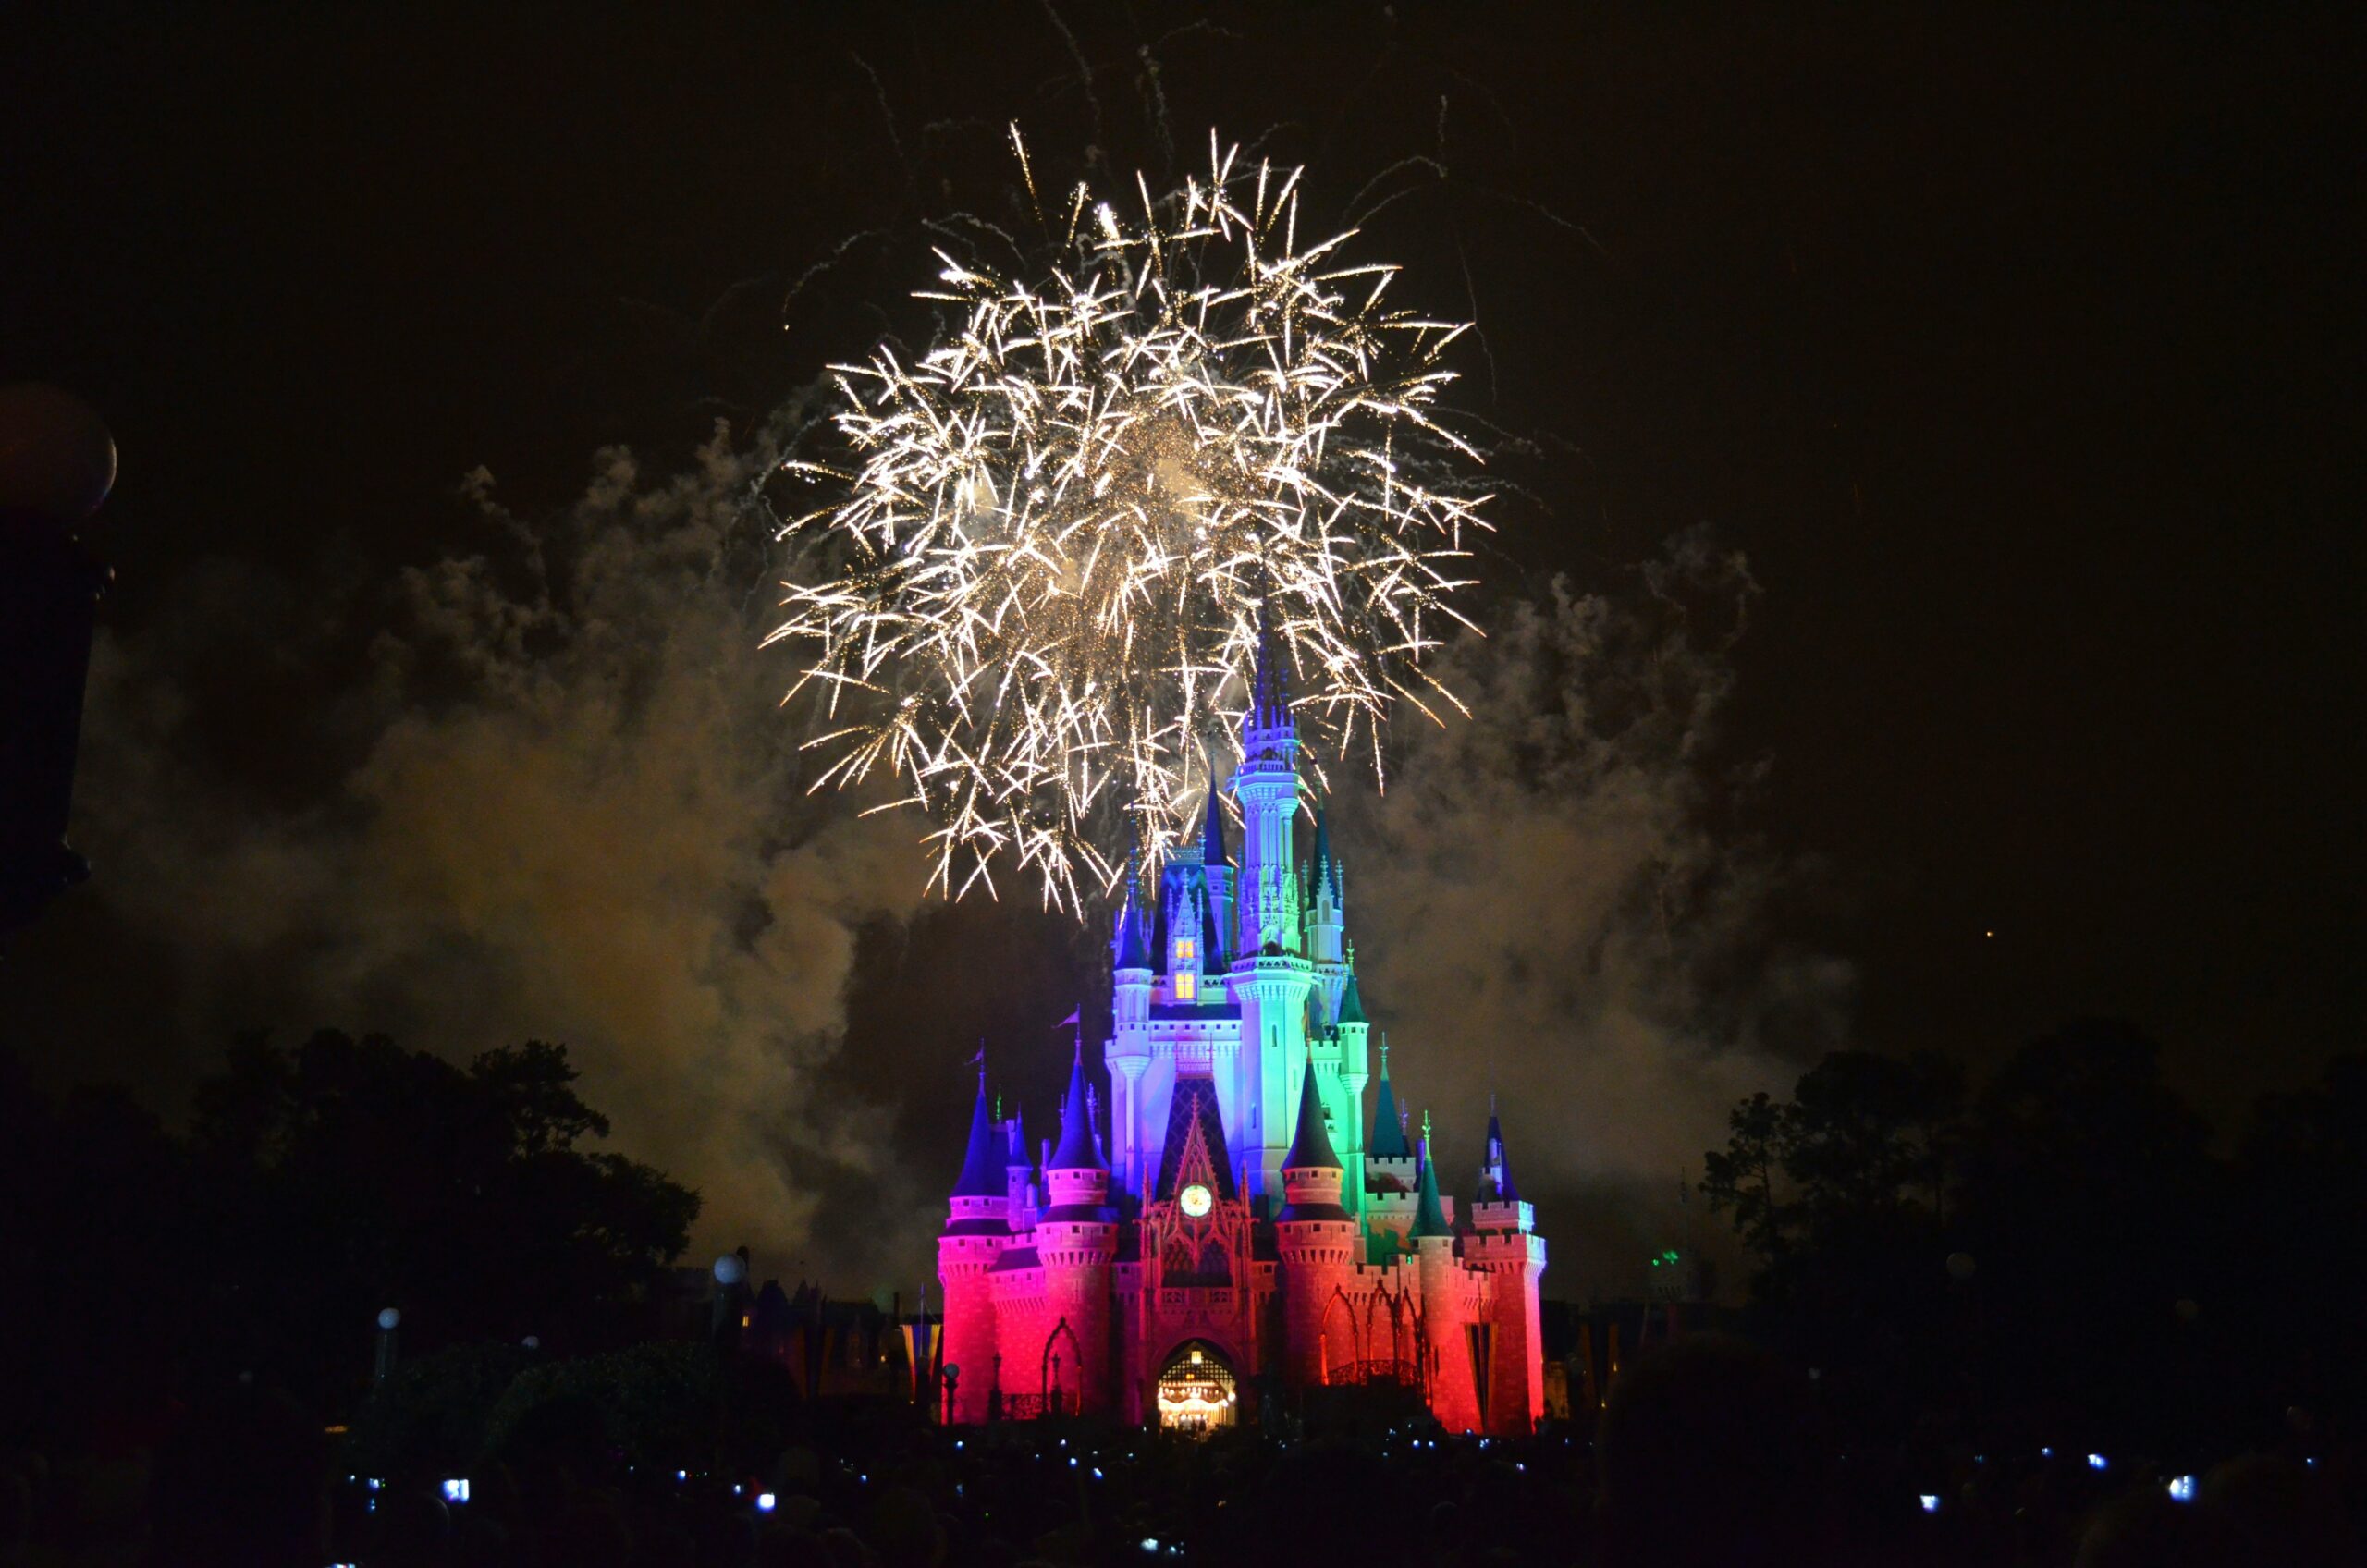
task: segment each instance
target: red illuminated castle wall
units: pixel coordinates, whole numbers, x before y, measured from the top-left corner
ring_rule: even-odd
[[[1463,1207],[1442,1194],[1428,1133],[1410,1145],[1382,1049],[1369,1121],[1365,1112],[1369,1028],[1345,935],[1343,870],[1318,811],[1310,854],[1302,862],[1292,841],[1302,803],[1297,737],[1278,658],[1263,652],[1232,790],[1244,827],[1236,881],[1221,802],[1211,789],[1201,842],[1171,853],[1152,887],[1131,877],[1112,943],[1114,1035],[1104,1046],[1108,1110],[1079,1049],[1053,1145],[1031,1155],[1019,1119],[997,1120],[982,1072],[966,1152],[939,1248],[950,1418],[969,1423],[1063,1411],[1188,1427],[1241,1420],[1254,1378],[1291,1391],[1388,1382],[1416,1390],[1450,1430],[1525,1433],[1543,1412],[1539,1292],[1546,1248],[1513,1183],[1493,1115],[1474,1201]]]

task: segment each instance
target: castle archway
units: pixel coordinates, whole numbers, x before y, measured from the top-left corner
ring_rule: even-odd
[[[1321,1383],[1360,1380],[1355,1373],[1365,1358],[1356,1332],[1354,1311],[1344,1292],[1336,1286],[1322,1313],[1318,1340],[1318,1371]]]
[[[1207,1340],[1193,1339],[1178,1346],[1165,1360],[1154,1390],[1157,1419],[1161,1427],[1201,1435],[1235,1424],[1239,1420],[1238,1390],[1233,1371],[1218,1348]]]
[[[1058,1321],[1045,1342],[1039,1365],[1039,1414],[1054,1415],[1082,1411],[1084,1361],[1081,1344],[1065,1317]]]

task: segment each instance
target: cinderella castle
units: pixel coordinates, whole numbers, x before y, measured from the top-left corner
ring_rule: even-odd
[[[1198,1429],[1242,1420],[1253,1387],[1289,1400],[1323,1386],[1391,1384],[1415,1392],[1450,1431],[1526,1433],[1543,1409],[1539,1284],[1546,1250],[1515,1186],[1494,1115],[1469,1206],[1442,1194],[1427,1121],[1411,1143],[1380,1046],[1378,1081],[1371,1078],[1368,1021],[1346,935],[1343,870],[1319,810],[1306,859],[1294,846],[1303,795],[1296,729],[1280,657],[1262,647],[1232,789],[1244,829],[1237,869],[1228,846],[1224,808],[1212,786],[1200,842],[1171,852],[1151,888],[1130,877],[1112,941],[1113,1036],[1104,1046],[1108,1116],[1079,1044],[1054,1140],[1031,1152],[1020,1119],[998,1120],[983,1075],[938,1255],[944,1307],[942,1355],[950,1419],[965,1423],[1070,1412]]]

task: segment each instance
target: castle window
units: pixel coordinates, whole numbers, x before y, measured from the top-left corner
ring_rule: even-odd
[[[1176,937],[1173,943],[1172,986],[1174,997],[1180,1002],[1190,1002],[1196,1000],[1197,974],[1196,939],[1189,937]]]
[[[1188,971],[1179,971],[1174,977],[1175,998],[1180,1002],[1193,1002],[1196,998],[1196,976]]]

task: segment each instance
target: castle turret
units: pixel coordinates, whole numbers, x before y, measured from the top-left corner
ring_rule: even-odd
[[[1006,1139],[1004,1162],[1011,1223],[1015,1233],[1033,1221],[1023,1221],[1024,1211],[1031,1205],[1035,1166],[1026,1152],[1023,1113],[1015,1106],[1012,1117],[1002,1125]]]
[[[1427,1115],[1420,1146],[1416,1207],[1411,1240],[1423,1306],[1430,1408],[1441,1423],[1452,1431],[1476,1431],[1482,1425],[1476,1359],[1483,1354],[1481,1341],[1467,1330],[1477,1316],[1479,1281],[1457,1264],[1455,1240],[1438,1185]]]
[[[1278,1254],[1282,1279],[1285,1378],[1302,1388],[1327,1382],[1331,1368],[1355,1361],[1354,1315],[1346,1298],[1361,1258],[1358,1224],[1342,1203],[1343,1169],[1328,1130],[1312,1062],[1303,1075],[1294,1139],[1282,1160],[1282,1176],[1286,1201],[1277,1219]]]
[[[1114,1006],[1113,1010],[1118,1025],[1147,1020],[1153,978],[1153,947],[1149,916],[1142,894],[1138,864],[1130,855],[1123,902],[1112,935]]]
[[[1409,1191],[1414,1172],[1411,1164],[1412,1151],[1406,1141],[1403,1116],[1394,1096],[1388,1067],[1388,1047],[1385,1041],[1380,1051],[1380,1072],[1373,1116],[1372,1130],[1367,1145],[1368,1158],[1375,1160],[1407,1161],[1405,1175]],[[1359,1001],[1357,1012],[1363,1011]]]
[[[1344,971],[1344,914],[1336,860],[1331,850],[1326,809],[1319,802],[1316,809],[1314,840],[1308,867],[1309,900],[1306,917],[1308,955],[1322,972],[1324,990],[1323,1015],[1327,1023],[1335,1016]]]
[[[1361,1211],[1374,1261],[1383,1261],[1404,1249],[1411,1231],[1417,1173],[1417,1163],[1405,1135],[1402,1109],[1394,1094],[1389,1068],[1389,1049],[1385,1040],[1380,1049],[1380,1065],[1377,1093],[1363,1159],[1364,1207]],[[1355,998],[1343,995],[1343,1009]]]
[[[982,1066],[964,1162],[951,1194],[950,1220],[938,1244],[939,1275],[944,1305],[944,1363],[953,1374],[951,1419],[967,1422],[986,1419],[998,1338],[995,1310],[986,1278],[1010,1237],[1008,1196],[1000,1145],[989,1113],[985,1073]]]
[[[1129,1190],[1139,1189],[1143,1079],[1152,1056],[1152,1037],[1148,1021],[1155,981],[1150,937],[1136,862],[1130,857],[1123,900],[1113,933],[1112,1032],[1105,1055],[1112,1090],[1112,1156],[1121,1167],[1120,1179]]]
[[[1519,1195],[1509,1170],[1500,1123],[1491,1095],[1491,1102],[1476,1202],[1480,1205],[1518,1203]]]
[[[1445,1212],[1431,1151],[1431,1138],[1426,1111],[1423,1136],[1419,1144],[1415,1215],[1409,1239],[1416,1242],[1438,1239],[1452,1241],[1453,1232]]]
[[[1337,1054],[1338,1104],[1345,1115],[1334,1122],[1345,1135],[1336,1144],[1347,1174],[1345,1202],[1361,1223],[1367,1216],[1366,1137],[1362,1112],[1364,1089],[1367,1082],[1369,1024],[1355,967],[1354,944],[1348,944],[1333,1032]]]
[[[1111,1339],[1111,1268],[1115,1258],[1118,1211],[1109,1204],[1110,1173],[1091,1125],[1086,1078],[1079,1046],[1062,1110],[1061,1141],[1045,1164],[1046,1205],[1036,1225],[1035,1247],[1043,1273],[1043,1344],[1003,1347],[1007,1361],[1015,1349],[1033,1358],[1048,1395],[1059,1390],[1062,1409],[1091,1414],[1105,1411],[1110,1403],[1109,1357]]]
[[[1466,1265],[1489,1276],[1490,1285],[1484,1319],[1489,1331],[1489,1385],[1485,1409],[1487,1430],[1499,1435],[1526,1435],[1544,1413],[1544,1393],[1539,1283],[1547,1257],[1544,1241],[1533,1233],[1533,1207],[1520,1199],[1511,1175],[1499,1120],[1491,1109],[1479,1190],[1470,1214],[1474,1231],[1463,1240]]]

